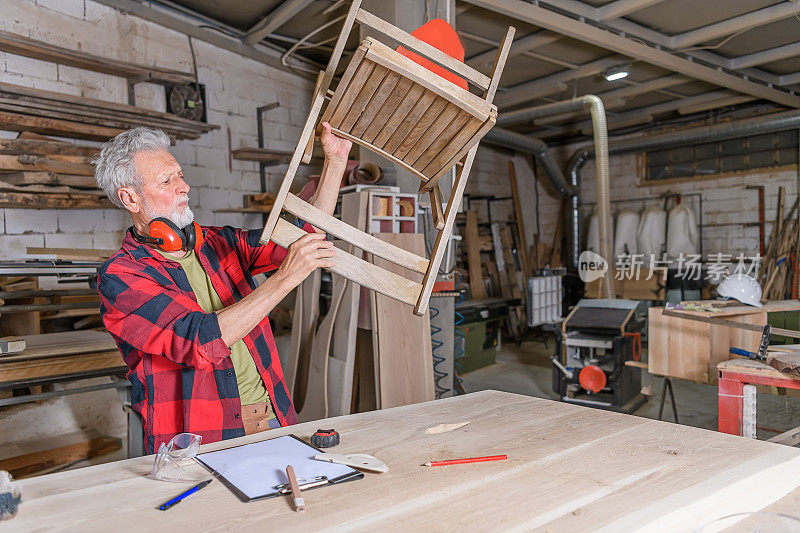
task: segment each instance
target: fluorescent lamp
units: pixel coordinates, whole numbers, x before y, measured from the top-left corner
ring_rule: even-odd
[[[625,78],[629,75],[627,68],[622,66],[616,67],[607,69],[605,73],[605,79],[610,82]]]

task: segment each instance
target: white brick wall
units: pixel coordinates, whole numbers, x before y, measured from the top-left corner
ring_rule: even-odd
[[[207,225],[229,224],[247,228],[261,226],[261,217],[226,213],[214,213],[216,209],[242,206],[242,195],[261,191],[258,166],[255,162],[233,161],[229,171],[228,130],[232,149],[257,146],[256,107],[278,100],[280,107],[267,112],[265,125],[266,147],[293,150],[308,111],[312,82],[286,71],[276,69],[197,40],[193,40],[200,82],[206,85],[209,122],[222,127],[194,141],[178,141],[171,151],[183,167],[191,187],[190,202],[199,223]],[[13,17],[0,17],[0,29],[110,58],[191,72],[192,63],[187,36],[88,0],[2,0],[4,12],[13,13]],[[0,259],[17,259],[25,257],[25,246],[117,248],[131,219],[121,210],[48,210],[0,209]],[[128,103],[127,81],[116,77],[0,52],[0,81],[122,103]],[[162,86],[144,83],[136,85],[136,105],[164,112],[166,104]],[[268,185],[277,190],[286,166],[268,167]],[[0,131],[0,137],[13,137],[17,134]],[[300,175],[310,175],[310,169],[301,167]],[[299,176],[298,185],[306,181]]]

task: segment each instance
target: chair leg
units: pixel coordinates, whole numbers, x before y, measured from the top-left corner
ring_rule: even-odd
[[[446,249],[451,237],[456,216],[479,144],[475,144],[466,155],[463,166],[457,174],[445,213],[445,221],[443,229],[438,232],[431,255],[427,271],[423,279],[421,292],[413,313],[421,317],[427,310],[430,297]]]
[[[269,216],[260,240],[264,245],[269,241],[275,228],[285,200],[309,141],[312,136],[328,90],[341,57],[348,37],[356,20],[356,16],[360,7],[361,0],[353,0],[349,11],[335,46],[333,53],[320,82],[320,89],[315,94],[308,117],[280,188],[276,196],[275,202]]]

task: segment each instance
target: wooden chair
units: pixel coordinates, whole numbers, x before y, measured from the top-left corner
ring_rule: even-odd
[[[492,103],[515,31],[510,27],[500,48],[490,78],[359,7],[361,0],[354,0],[326,69],[318,78],[310,112],[263,232],[261,242],[273,241],[281,246],[288,246],[303,235],[303,230],[279,217],[284,210],[362,250],[425,276],[421,284],[393,273],[340,250],[336,256],[332,271],[366,287],[413,306],[415,315],[424,314],[446,248],[480,139],[495,124],[497,109]],[[434,225],[439,231],[429,260],[378,239],[322,212],[289,192],[300,162],[309,160],[319,116],[348,37],[356,21],[371,28],[444,67],[485,91],[479,96],[461,88],[373,38],[366,38],[355,52],[320,120],[329,122],[334,133],[379,154],[416,175],[421,181],[420,192],[430,192]],[[460,161],[460,167],[444,212],[437,182]]]

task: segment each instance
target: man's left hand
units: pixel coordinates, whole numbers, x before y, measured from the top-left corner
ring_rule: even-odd
[[[320,139],[326,159],[330,161],[347,161],[349,152],[352,146],[352,142],[346,139],[341,138],[332,133],[330,124],[324,121],[321,125],[323,130],[321,134]]]

